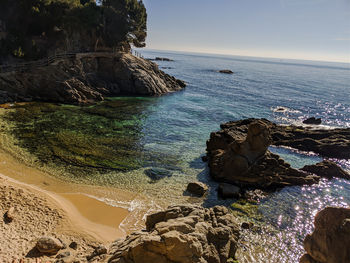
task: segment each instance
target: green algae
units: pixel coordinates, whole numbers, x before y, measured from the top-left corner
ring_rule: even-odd
[[[261,221],[263,218],[262,214],[259,211],[259,207],[257,202],[245,200],[246,199],[239,199],[238,201],[232,204],[231,205],[231,209],[233,214],[237,217],[239,217],[248,221],[248,222]]]
[[[39,165],[54,167],[76,177],[82,177],[114,171],[126,172],[154,165],[162,167],[175,166],[179,163],[178,157],[155,152],[149,152],[144,149],[143,134],[143,123],[154,101],[153,99],[127,98],[106,101],[97,105],[86,107],[71,106],[48,103],[38,103],[16,104],[2,115],[2,119],[11,125],[11,129],[7,131],[16,139],[17,146],[28,152],[38,161]]]

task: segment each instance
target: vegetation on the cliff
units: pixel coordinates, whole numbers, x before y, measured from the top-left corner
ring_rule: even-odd
[[[131,44],[137,47],[141,47],[145,46],[147,16],[145,7],[142,1],[136,0],[105,0],[96,2],[92,0],[0,0],[0,57],[4,58],[10,55],[21,58],[28,59],[36,59],[46,56],[55,51],[91,51],[103,48],[118,49],[129,49]]]

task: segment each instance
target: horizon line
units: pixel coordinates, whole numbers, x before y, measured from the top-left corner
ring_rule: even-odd
[[[350,67],[350,57],[348,61],[333,60],[317,59],[298,58],[278,57],[268,56],[264,56],[254,55],[256,56],[250,55],[246,55],[222,52],[200,51],[194,51],[175,49],[171,50],[171,49],[161,49],[145,47],[143,48],[136,48],[140,50],[144,49],[152,51],[158,51],[177,52],[181,52],[198,54],[217,55],[235,56],[242,57],[256,58],[275,59],[280,59],[302,61],[317,62],[336,63],[340,63],[345,64]]]

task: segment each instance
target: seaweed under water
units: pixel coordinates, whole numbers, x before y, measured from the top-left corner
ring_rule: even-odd
[[[24,149],[37,158],[41,165],[55,166],[77,177],[86,176],[96,173],[101,173],[113,171],[127,171],[156,165],[176,167],[178,160],[177,156],[171,154],[167,155],[146,151],[142,142],[143,132],[143,121],[155,100],[145,98],[129,98],[127,99],[111,99],[96,105],[83,107],[45,103],[14,104],[3,117],[6,121],[12,124],[11,135],[16,138],[18,146]]]

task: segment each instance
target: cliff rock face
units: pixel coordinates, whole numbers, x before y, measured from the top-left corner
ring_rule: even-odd
[[[315,230],[311,235],[307,235],[304,241],[304,247],[307,253],[300,259],[300,263],[346,263],[350,262],[350,208],[340,208],[328,207],[318,213],[315,218]]]
[[[172,77],[160,70],[157,65],[152,62],[134,56],[126,53],[88,53],[84,54],[77,54],[72,58],[68,58],[57,60],[49,65],[44,67],[37,67],[21,72],[0,73],[0,103],[24,101],[42,101],[75,104],[89,104],[103,100],[107,96],[129,95],[146,96],[157,96],[181,90],[185,87],[185,83]]]
[[[205,263],[226,263],[230,258],[234,260],[239,234],[239,227],[236,222],[234,217],[228,212],[227,208],[218,206],[208,209],[197,206],[173,206],[164,211],[148,216],[146,223],[147,231],[134,233],[121,240],[114,242],[109,251],[109,257],[108,262],[119,263]]]

